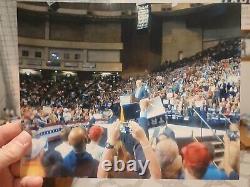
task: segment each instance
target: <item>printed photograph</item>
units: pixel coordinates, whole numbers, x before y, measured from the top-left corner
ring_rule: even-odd
[[[247,45],[249,36],[244,39],[241,38],[241,5],[233,3],[228,4],[176,3],[171,4],[129,3],[104,3],[24,2],[18,1],[17,6],[18,49],[20,98],[17,105],[3,102],[9,94],[2,94],[0,124],[13,123],[19,119],[22,128],[32,136],[32,146],[21,160],[20,176],[99,178],[151,179],[239,180],[240,150],[240,74],[241,56],[248,53]],[[0,85],[7,83],[2,71],[0,75]]]

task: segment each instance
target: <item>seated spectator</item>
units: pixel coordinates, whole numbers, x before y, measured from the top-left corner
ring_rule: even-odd
[[[64,159],[64,165],[68,170],[72,172],[74,176],[79,177],[88,177],[95,178],[97,173],[98,161],[94,159],[93,159],[92,155],[87,152],[86,151],[86,146],[89,142],[88,134],[87,133],[86,129],[78,127],[74,128],[73,128],[69,134],[68,139],[69,143],[73,148],[73,149]]]
[[[183,160],[183,164],[185,179],[202,179],[207,170],[208,167],[211,160],[207,147],[203,144],[198,142],[194,142],[189,144],[183,148],[182,149]]]
[[[55,151],[59,152],[64,159],[65,157],[65,156],[69,154],[72,150],[72,146],[69,145],[68,141],[68,137],[71,130],[69,127],[65,126],[65,128],[64,126],[60,133],[60,138],[62,141],[62,143],[56,147],[55,146]]]
[[[95,126],[95,125],[89,129],[88,136],[91,141],[90,143],[86,145],[86,151],[90,153],[93,157],[94,159],[99,160],[101,159],[104,149],[104,148],[99,145],[99,141],[100,141],[104,132],[103,128],[99,126]]]

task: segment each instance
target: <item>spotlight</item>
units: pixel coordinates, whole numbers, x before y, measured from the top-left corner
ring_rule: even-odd
[[[57,73],[57,70],[55,70],[55,73]]]

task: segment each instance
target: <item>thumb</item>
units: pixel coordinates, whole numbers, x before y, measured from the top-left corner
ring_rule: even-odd
[[[25,154],[27,150],[31,147],[31,136],[25,131],[24,131],[21,133],[6,145],[1,148],[0,149],[0,171],[4,168],[5,168],[21,159]]]

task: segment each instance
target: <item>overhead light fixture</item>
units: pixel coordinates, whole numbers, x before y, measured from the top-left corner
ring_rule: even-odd
[[[54,0],[48,0],[46,1],[48,5],[49,6],[50,6],[55,3],[57,2]]]
[[[47,0],[48,7],[49,5],[48,11],[51,12],[56,12],[60,7],[59,2],[52,0],[48,1]]]

